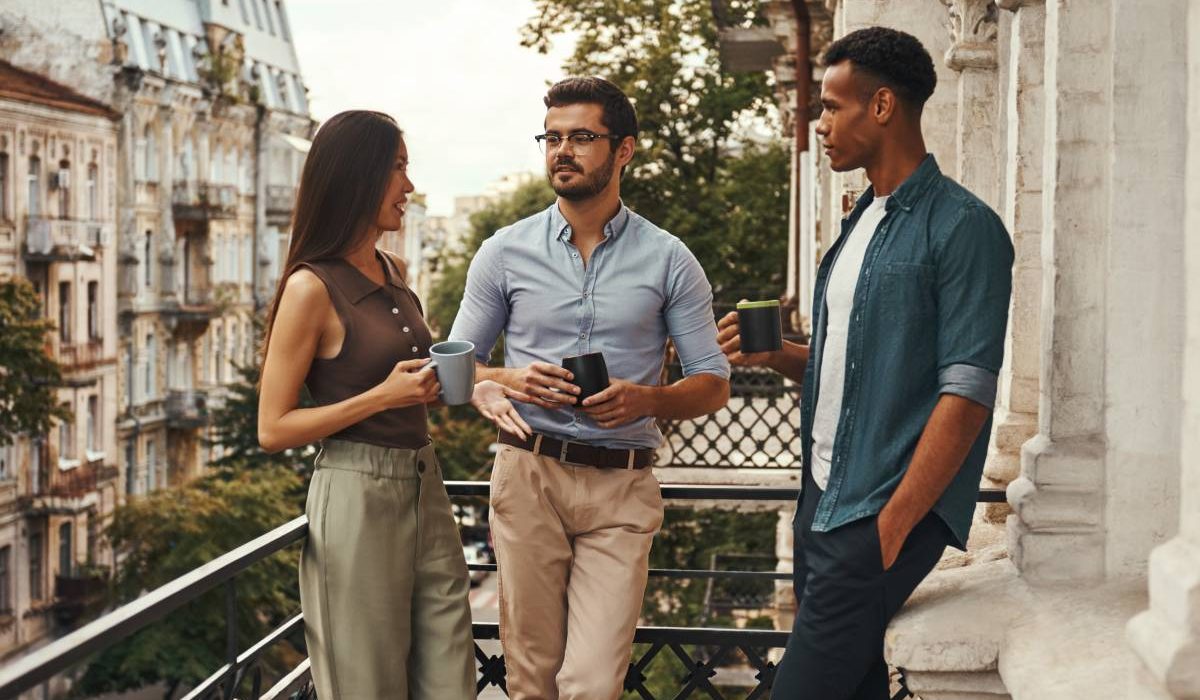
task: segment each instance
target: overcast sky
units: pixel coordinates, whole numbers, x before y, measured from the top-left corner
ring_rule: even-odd
[[[286,6],[314,117],[320,121],[344,109],[371,108],[394,115],[404,130],[412,164],[410,173],[418,190],[429,195],[429,214],[449,214],[455,196],[481,193],[485,185],[505,174],[531,170],[541,172],[541,157],[532,136],[539,132],[545,111],[541,101],[548,84],[564,76],[561,65],[572,48],[567,41],[558,41],[548,57],[520,46],[518,30],[535,11],[531,0],[292,0]]]

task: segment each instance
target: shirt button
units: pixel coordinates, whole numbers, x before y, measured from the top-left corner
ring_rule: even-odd
[[[572,257],[575,258],[579,257],[578,256],[578,253],[572,253]]]
[[[399,314],[399,309],[395,307],[394,306],[391,310],[391,311],[394,315]]]
[[[411,349],[411,351],[415,353],[419,351],[418,347],[416,346],[412,346]]]
[[[580,336],[581,339],[586,338],[586,333],[581,333]]]
[[[404,326],[402,330],[404,333],[408,333],[410,332],[410,328],[408,326]]]

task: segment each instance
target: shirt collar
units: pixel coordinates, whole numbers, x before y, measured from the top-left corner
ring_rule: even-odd
[[[353,304],[357,304],[374,292],[384,288],[367,277],[352,264],[345,259],[340,257],[335,259],[338,264],[333,267],[336,282],[347,298]],[[376,249],[376,258],[382,264],[387,284],[397,288],[405,288],[394,267],[393,263],[381,252]]]
[[[605,224],[604,233],[606,239],[614,239],[624,232],[628,225],[631,215],[629,210],[621,200],[619,209],[615,216]],[[550,206],[550,230],[558,240],[565,240],[569,238],[571,229],[569,224],[560,210],[557,201]]]
[[[918,167],[890,196],[887,206],[889,210],[897,206],[908,212],[942,174],[934,156],[930,153],[926,155]],[[860,197],[856,208],[865,208],[874,198],[874,187],[870,186]]]

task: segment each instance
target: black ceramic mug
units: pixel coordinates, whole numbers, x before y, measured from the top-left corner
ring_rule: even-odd
[[[782,335],[780,305],[778,299],[769,301],[746,301],[738,303],[737,307],[741,352],[747,354],[782,350]]]
[[[606,364],[602,353],[594,352],[582,355],[567,357],[562,360],[562,366],[574,375],[573,383],[581,388],[581,392],[577,397],[576,407],[585,399],[602,391],[609,386],[609,380]]]

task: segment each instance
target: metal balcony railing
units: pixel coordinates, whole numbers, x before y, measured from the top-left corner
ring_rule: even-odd
[[[240,697],[256,700],[312,697],[307,659],[265,690],[261,662],[267,649],[299,634],[303,627],[302,614],[295,615],[247,649],[238,650],[236,577],[240,572],[306,537],[308,520],[303,515],[235,549],[124,606],[0,669],[0,698],[13,697],[79,664],[212,590],[223,588],[226,604],[227,662],[185,695],[185,700]],[[646,700],[656,699],[647,684],[649,667],[663,659],[673,659],[684,668],[674,698],[705,696],[719,699],[727,697],[712,681],[718,669],[734,663],[751,671],[754,685],[745,698],[766,698],[776,671],[766,652],[785,646],[788,633],[772,630],[680,627],[638,627],[634,641],[636,650],[626,676],[625,688]],[[783,487],[663,485],[663,499],[674,500],[791,502],[798,497],[798,488]],[[737,578],[760,581],[790,580],[790,574],[772,571],[651,570],[651,577],[728,579]],[[504,657],[486,653],[476,644],[477,688],[505,687]],[[484,482],[450,482],[446,486],[451,496],[487,497],[490,486]],[[473,630],[476,641],[500,639],[497,623],[474,623]],[[980,502],[1003,502],[1003,490],[982,490]],[[475,564],[470,569],[494,571],[495,565]],[[893,700],[911,696],[905,688]]]

